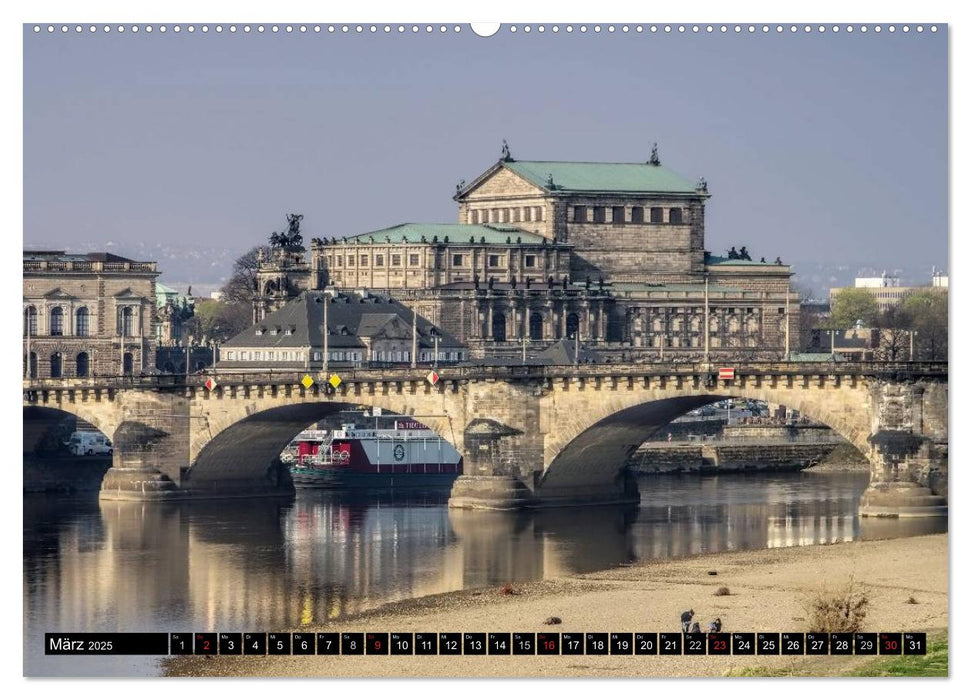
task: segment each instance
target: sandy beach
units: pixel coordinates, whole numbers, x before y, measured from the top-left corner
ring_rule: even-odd
[[[815,592],[853,582],[866,590],[870,603],[863,631],[924,631],[937,635],[948,627],[948,581],[947,534],[902,539],[795,547],[700,556],[642,564],[516,586],[514,595],[503,595],[498,588],[463,591],[406,601],[303,631],[390,632],[679,632],[679,614],[692,607],[703,626],[718,616],[727,631],[808,632],[805,602]],[[534,656],[284,656],[278,657],[179,657],[164,662],[164,674],[178,676],[466,677],[648,677],[718,676],[752,667],[783,668],[795,674],[840,675],[874,657]],[[563,622],[549,627],[543,622],[554,615]],[[714,595],[718,587],[728,587],[730,595]]]

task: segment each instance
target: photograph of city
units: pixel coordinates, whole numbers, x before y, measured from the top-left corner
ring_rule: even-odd
[[[558,678],[948,676],[949,565],[948,550],[948,25],[931,23],[790,25],[502,24],[483,31],[466,24],[24,24],[23,29],[23,676],[62,677]]]

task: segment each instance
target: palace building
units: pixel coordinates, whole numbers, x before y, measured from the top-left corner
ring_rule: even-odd
[[[139,262],[109,253],[70,254],[63,251],[23,251],[23,376],[34,378],[50,378],[137,375],[156,366],[156,280],[158,273],[155,262]]]
[[[725,258],[705,252],[705,206],[710,195],[705,180],[692,181],[661,165],[656,149],[645,163],[597,163],[515,160],[504,146],[502,158],[469,183],[460,182],[453,197],[458,207],[456,223],[405,223],[362,234],[313,239],[308,262],[302,248],[279,247],[259,266],[254,314],[256,320],[306,289],[368,290],[392,296],[466,344],[474,357],[516,354],[525,341],[537,352],[577,333],[583,344],[607,359],[647,360],[716,358],[742,355],[754,359],[779,359],[798,338],[798,296],[790,288],[791,269],[785,264],[751,260],[746,253]]]

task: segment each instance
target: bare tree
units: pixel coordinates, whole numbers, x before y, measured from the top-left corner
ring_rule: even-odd
[[[908,360],[910,334],[912,329],[912,319],[910,314],[899,305],[890,307],[882,312],[877,318],[874,325],[878,330],[875,335],[874,354],[874,360],[888,362]]]
[[[912,325],[915,332],[915,359],[938,361],[948,359],[948,294],[946,290],[929,288],[919,291],[903,301],[903,308],[913,318]]]
[[[227,303],[243,303],[251,306],[255,294],[256,275],[261,257],[268,258],[271,249],[263,244],[252,248],[234,261],[233,271],[229,279],[222,288],[223,298]]]

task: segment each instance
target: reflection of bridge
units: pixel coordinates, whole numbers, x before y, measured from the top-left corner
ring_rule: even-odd
[[[487,367],[457,367],[440,370],[441,378],[434,386],[425,379],[426,369],[361,370],[341,372],[341,384],[334,390],[319,376],[309,389],[300,384],[304,374],[216,375],[213,389],[204,387],[207,377],[157,377],[141,379],[30,380],[24,384],[24,403],[36,415],[52,415],[51,410],[72,413],[96,425],[115,441],[114,463],[102,486],[103,499],[151,500],[175,497],[219,497],[293,490],[289,475],[277,456],[295,434],[313,422],[348,407],[374,406],[406,415],[419,415],[464,454],[465,474],[455,483],[451,506],[509,508],[582,502],[623,502],[637,499],[636,488],[621,468],[632,452],[650,435],[678,415],[725,397],[743,397],[787,405],[830,426],[868,456],[872,466],[871,485],[863,501],[863,513],[938,514],[947,495],[947,363],[751,363],[735,366],[735,379],[721,381],[707,366],[686,364]]]

